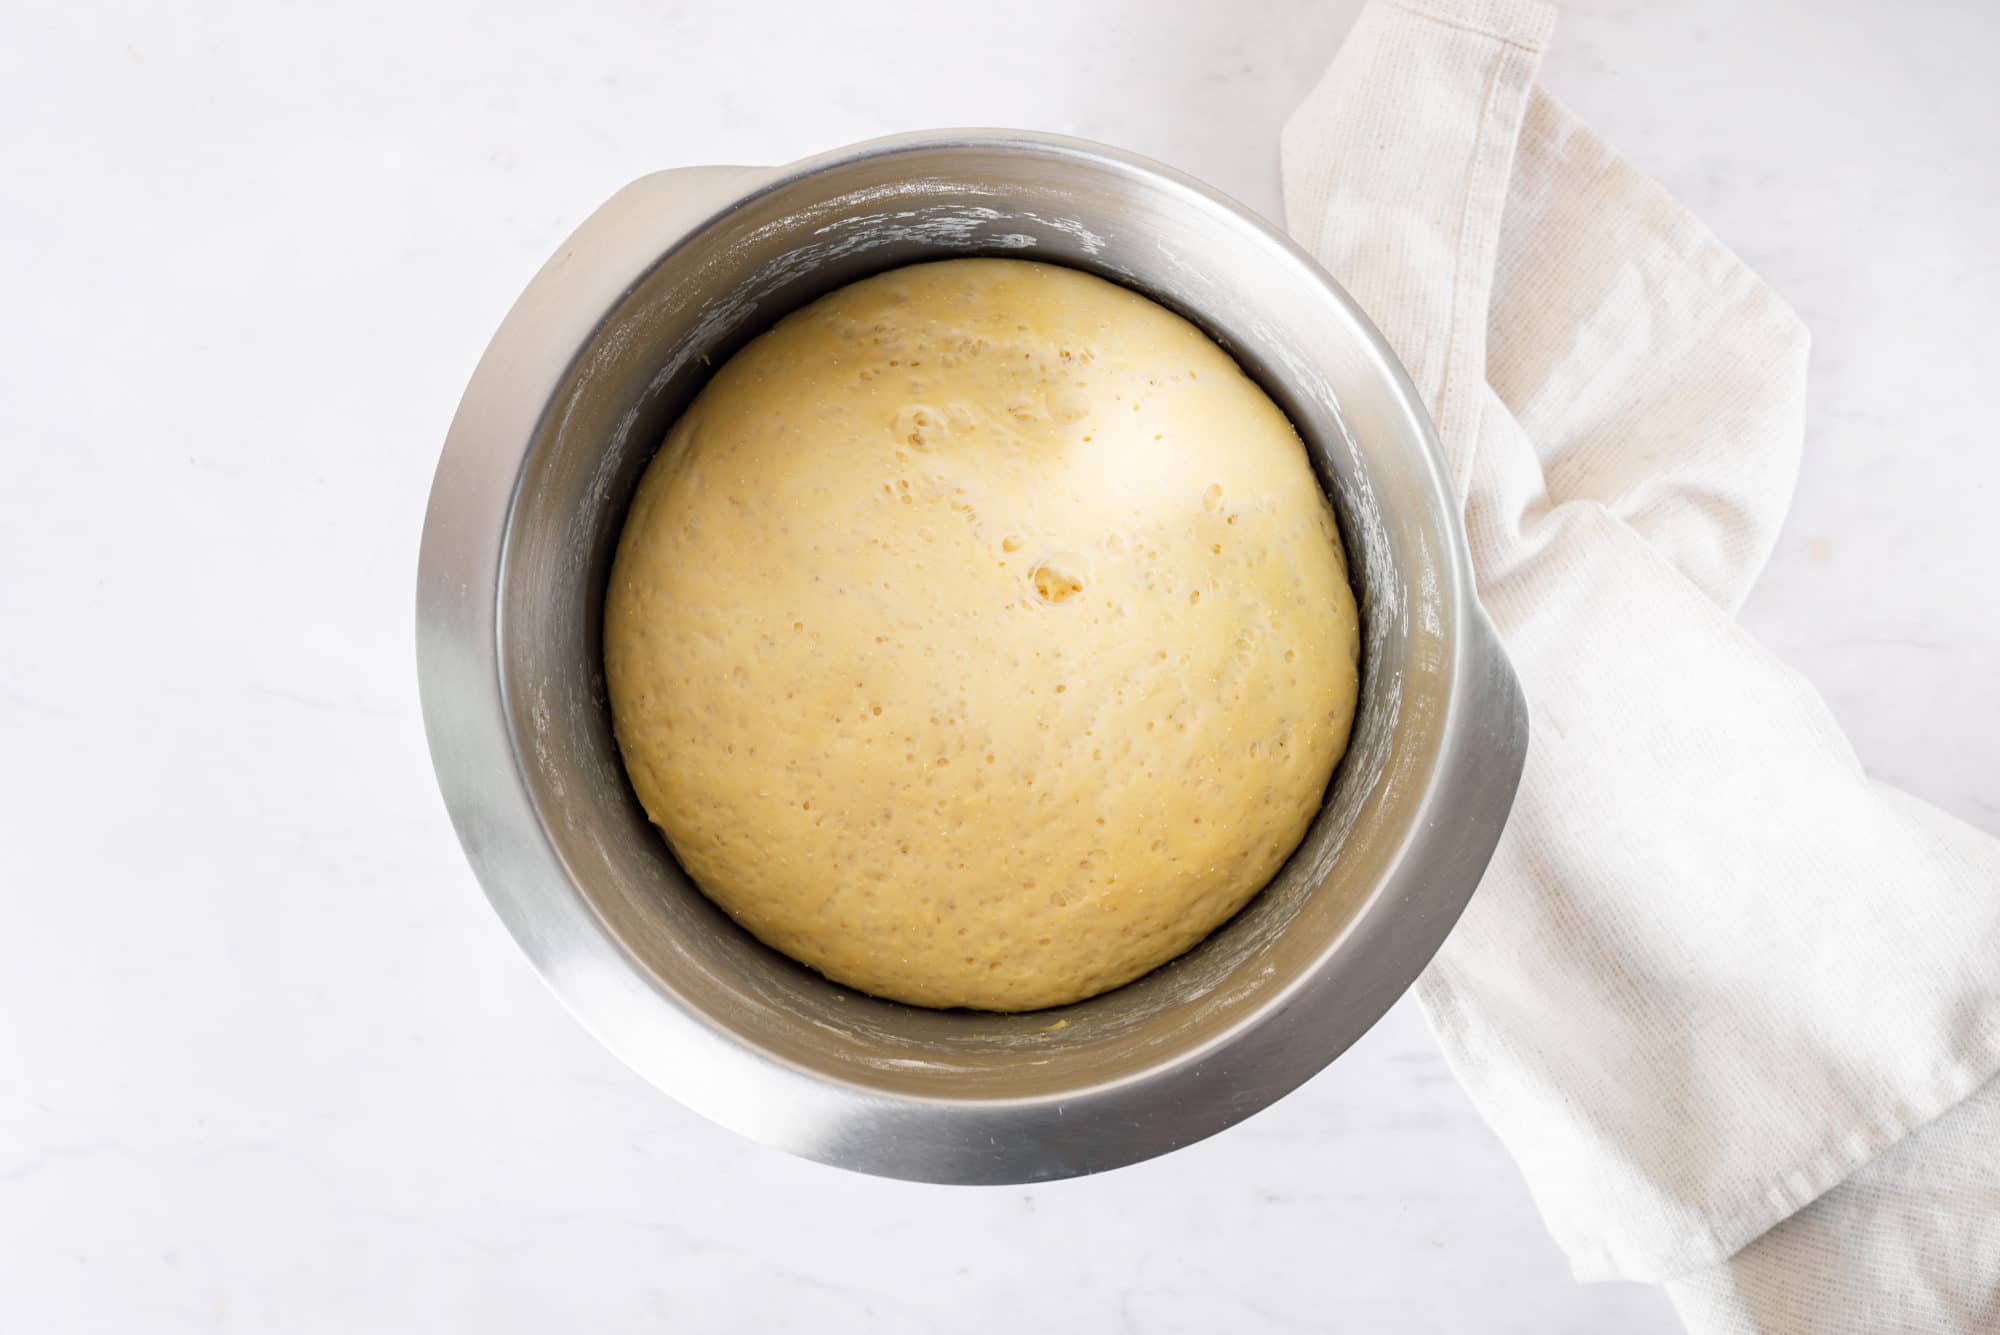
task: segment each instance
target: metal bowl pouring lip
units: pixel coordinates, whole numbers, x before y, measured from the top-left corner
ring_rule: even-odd
[[[879,139],[778,169],[696,168],[643,177],[606,203],[546,263],[504,321],[476,370],[443,448],[422,539],[417,612],[419,678],[433,762],[457,832],[487,896],[536,968],[584,1023],[644,1076],[717,1123],[804,1156],[871,1173],[942,1182],[1022,1182],[1101,1171],[1180,1147],[1250,1116],[1322,1068],[1371,1026],[1426,966],[1468,900],[1499,837],[1525,758],[1526,718],[1519,687],[1477,602],[1457,507],[1431,426],[1412,382],[1352,300],[1286,237],[1232,201],[1172,170],[1099,144],[1022,132],[942,131]],[[1253,904],[1187,956],[1122,989],[1058,1011],[1012,1016],[920,1010],[849,992],[759,945],[691,887],[631,797],[607,726],[597,625],[605,570],[627,499],[649,454],[712,365],[787,310],[853,278],[899,264],[963,253],[1010,254],[1081,266],[1142,289],[1205,326],[1298,423],[1341,519],[1364,617],[1363,688],[1353,741],[1306,842]]]

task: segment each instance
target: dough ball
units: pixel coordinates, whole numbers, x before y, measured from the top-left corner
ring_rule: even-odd
[[[1357,688],[1358,624],[1335,522],[1297,435],[1279,408],[1201,331],[1153,302],[1094,276],[1036,262],[968,258],[906,267],[840,289],[786,318],[727,362],[676,423],[640,484],[613,565],[605,615],[606,668],[617,741],[643,806],[702,890],[767,944],[858,990],[923,1006],[1023,1010],[1076,1001],[1127,982],[1184,952],[1236,912],[1280,868],[1313,819],[1348,737]]]

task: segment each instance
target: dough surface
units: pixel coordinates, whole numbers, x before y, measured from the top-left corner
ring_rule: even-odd
[[[1120,985],[1181,954],[1234,914],[1273,875],[1304,835],[1347,741],[1357,689],[1358,627],[1336,525],[1297,435],[1279,408],[1201,331],[1149,300],[1079,271],[1017,260],[965,259],[915,265],[851,284],[790,316],[729,359],[676,423],[638,488],[613,564],[603,630],[614,732],[641,803],[702,890],[765,943],[858,990],[925,1006],[1023,1010],[1074,1001]]]

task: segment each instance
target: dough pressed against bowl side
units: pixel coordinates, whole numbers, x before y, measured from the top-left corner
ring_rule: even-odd
[[[841,289],[788,317],[729,361],[683,414],[637,488],[604,604],[607,681],[619,747],[642,803],[699,886],[763,941],[855,988],[914,1004],[1018,1011],[1069,1002],[1115,987],[1182,953],[1235,913],[1282,865],[1316,815],[1354,714],[1359,646],[1355,606],[1333,516],[1295,431],[1278,407],[1205,334],[1142,296],[1075,270],[1014,260],[956,259],[891,271]]]

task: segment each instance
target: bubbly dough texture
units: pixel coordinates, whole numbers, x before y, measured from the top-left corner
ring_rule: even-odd
[[[616,554],[605,610],[606,665],[616,736],[642,804],[700,887],[761,940],[855,989],[924,1006],[1024,1010],[1077,1000],[1122,984],[1179,955],[1232,915],[1272,877],[1303,836],[1347,741],[1357,689],[1358,622],[1334,519],[1291,424],[1270,400],[1198,329],[1149,300],[1082,272],[1016,260],[966,259],[916,265],[848,285],[789,317],[728,361],[677,422],[640,484]]]

